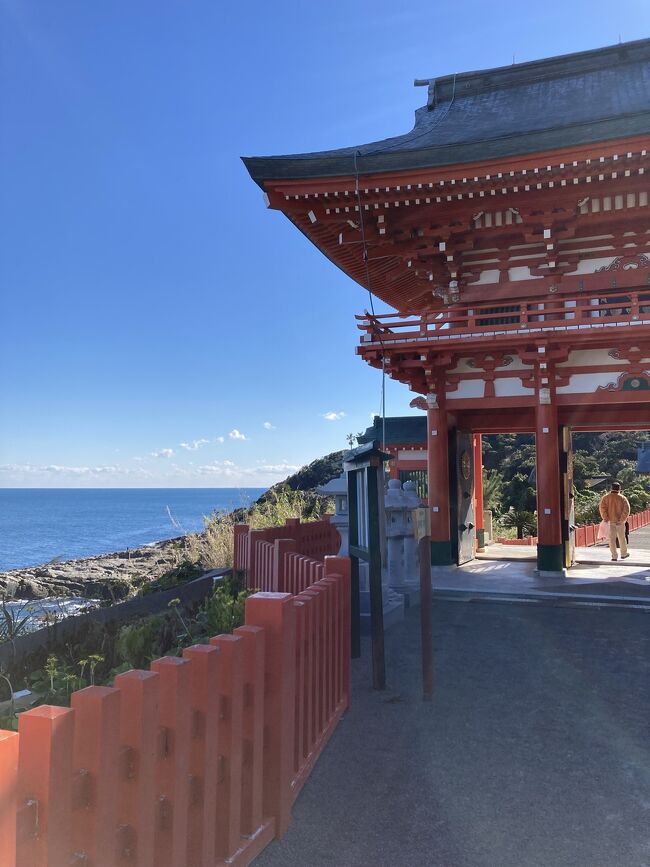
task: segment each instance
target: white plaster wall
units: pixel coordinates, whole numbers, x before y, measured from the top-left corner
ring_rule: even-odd
[[[616,257],[614,254],[606,257],[580,260],[578,266],[574,272],[567,272],[567,274],[590,274],[595,272],[598,268],[610,265]],[[561,251],[557,257],[561,260]],[[604,245],[607,242],[603,242]]]
[[[409,450],[403,449],[398,451],[398,460],[403,462],[414,461],[421,461],[427,459],[427,451],[419,449]]]
[[[500,269],[487,269],[482,271],[478,280],[468,285],[476,286],[482,284],[493,284],[498,282],[500,277]]]
[[[567,360],[558,364],[558,368],[564,367],[581,366],[611,365],[616,361],[608,355],[609,349],[600,349],[596,350],[575,350],[571,351]]]
[[[571,377],[569,385],[560,387],[555,391],[559,394],[594,393],[600,386],[604,387],[610,384],[615,384],[623,371],[612,373],[599,373],[577,374]]]
[[[511,355],[508,351],[499,354],[509,355],[513,359],[511,363],[507,365],[502,365],[496,368],[496,370],[527,370],[532,369],[532,365],[525,365],[517,355]],[[469,364],[469,358],[462,358],[458,360],[456,367],[448,371],[451,373],[459,374],[478,371],[481,369],[472,367]]]
[[[482,398],[484,395],[484,381],[480,379],[475,379],[471,380],[465,380],[460,382],[456,391],[447,392],[447,400],[474,398]]]
[[[529,266],[517,266],[509,269],[508,272],[508,278],[510,281],[543,279],[542,275],[536,276],[531,275]]]
[[[536,390],[523,386],[521,379],[514,377],[508,377],[506,378],[499,378],[494,380],[495,392],[495,397],[505,397],[533,395]]]

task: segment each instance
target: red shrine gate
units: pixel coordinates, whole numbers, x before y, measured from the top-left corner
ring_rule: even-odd
[[[420,395],[411,404],[426,411],[426,460],[432,528],[432,564],[462,563],[472,555],[477,521],[473,512],[477,433],[534,432],[537,458],[538,564],[541,571],[558,572],[572,563],[571,430],[647,429],[650,425],[650,254],[648,154],[650,143],[650,39],[603,49],[507,67],[428,80],[428,103],[416,112],[415,129],[405,135],[360,147],[293,156],[245,159],[248,170],[264,190],[269,206],[282,211],[338,266],[397,311],[391,314],[359,316],[359,356]]]

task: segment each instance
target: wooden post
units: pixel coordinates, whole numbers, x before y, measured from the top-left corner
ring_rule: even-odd
[[[349,590],[351,570],[351,561],[350,557],[332,556],[326,556],[324,563],[325,576],[337,575],[340,583],[339,603],[340,607],[341,653],[340,659],[341,671],[341,679],[340,688],[345,701],[345,710],[348,710],[351,704],[351,661],[349,620],[350,622],[350,594]]]
[[[431,565],[450,565],[452,561],[450,526],[449,463],[448,423],[446,410],[437,406],[435,395],[427,395],[427,458],[428,504],[431,515],[431,532],[430,553]]]
[[[474,478],[475,500],[475,514],[476,542],[477,552],[483,552],[485,549],[485,538],[484,519],[483,515],[484,509],[483,478],[482,449],[482,434],[473,434],[474,458]]]
[[[236,628],[233,634],[241,639],[243,644],[244,689],[243,700],[243,720],[242,725],[243,743],[241,828],[244,835],[253,836],[262,825],[263,815],[263,795],[264,701],[264,677],[265,637],[264,630],[257,626],[246,625]]]
[[[216,860],[216,828],[219,742],[218,738],[219,722],[219,699],[218,695],[220,648],[207,645],[195,645],[183,650],[183,658],[190,661],[191,671],[190,707],[192,716],[192,726],[190,750],[190,779],[191,801],[189,833],[187,852],[187,864],[214,865]]]
[[[242,571],[248,568],[247,558],[243,547],[247,544],[247,538],[249,527],[247,524],[235,524],[234,529],[233,569],[235,572]]]
[[[552,403],[537,403],[536,410],[536,476],[537,498],[538,540],[538,569],[542,572],[561,572],[564,567],[564,555],[562,539],[561,488],[559,436],[557,406]]]
[[[288,576],[285,569],[286,565],[285,556],[288,553],[292,553],[296,552],[297,547],[295,539],[279,539],[274,542],[273,561],[273,588],[274,592],[291,592],[287,585]]]
[[[381,547],[378,498],[379,494],[378,476],[382,469],[380,465],[368,467],[367,473],[368,495],[368,540],[369,562],[370,605],[373,683],[373,688],[377,690],[384,690],[386,685],[383,613]]]
[[[359,557],[352,555],[351,560],[350,589],[351,597],[351,658],[357,658],[361,657],[361,623],[360,600]],[[350,469],[348,475],[349,542],[350,548],[359,544],[358,525],[357,480],[359,471]]]
[[[73,814],[73,834],[74,850],[85,854],[91,864],[97,867],[113,867],[118,856],[115,837],[117,821],[118,790],[119,784],[118,772],[120,704],[121,695],[119,690],[106,687],[92,686],[72,694],[71,703],[75,716],[73,760],[77,793],[76,804],[77,808]]]
[[[420,609],[421,631],[422,673],[423,701],[431,701],[433,696],[433,634],[432,611],[432,582],[430,558],[429,514],[427,509],[415,509],[413,524],[418,542],[420,581]]]
[[[295,611],[291,594],[259,593],[246,599],[246,625],[261,626],[265,631],[265,679],[266,733],[264,771],[264,815],[276,817],[276,836],[281,837],[286,833],[290,821],[292,802],[291,782],[293,778],[293,762],[295,729],[295,679],[296,659],[295,636]]]
[[[432,590],[431,569],[428,556],[430,549],[430,538],[426,536],[419,541],[418,545],[420,560],[420,603],[421,625],[423,701],[431,701],[433,696],[433,641],[432,610]]]
[[[17,797],[18,758],[19,737],[17,733],[6,731],[0,731],[0,864],[6,864],[12,867],[16,861],[16,819]]]
[[[155,867],[185,867],[189,824],[189,783],[191,668],[189,660],[176,657],[163,657],[152,662],[151,669],[159,675],[159,735],[157,765],[157,813],[155,847]]]
[[[241,637],[230,635],[220,635],[210,639],[210,644],[220,649],[220,674],[218,687],[220,708],[218,791],[216,824],[217,828],[217,859],[225,861],[236,853],[241,844],[242,762],[243,679],[243,641]]]
[[[155,802],[156,788],[156,741],[152,734],[158,728],[158,674],[148,671],[133,670],[116,676],[114,684],[121,692],[120,738],[122,746],[119,801],[118,806],[120,827],[118,843],[120,857],[134,867],[154,867]]]
[[[74,710],[44,705],[22,713],[19,718],[20,744],[18,778],[18,803],[29,819],[29,825],[20,827],[16,867],[69,867],[72,856],[71,833],[71,795]]]

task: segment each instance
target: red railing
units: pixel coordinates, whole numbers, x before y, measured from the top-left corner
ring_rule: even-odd
[[[575,536],[575,543],[576,547],[588,547],[596,544],[599,524],[591,524],[581,527],[576,527]],[[650,508],[639,513],[631,514],[628,519],[630,530],[631,532],[646,526],[650,525]]]
[[[623,325],[650,326],[650,290],[604,289],[597,293],[585,293],[578,296],[556,296],[552,300],[513,302],[503,301],[472,305],[458,304],[442,311],[413,316],[405,316],[399,313],[374,316],[367,314],[355,317],[359,320],[358,328],[366,333],[360,338],[362,347],[376,343],[383,344],[446,341],[470,337],[547,332],[587,331]]]
[[[253,530],[246,524],[235,525],[234,554],[233,567],[235,571],[244,572],[247,588],[273,592],[283,591],[298,592],[319,578],[306,579],[307,565],[297,566],[294,559],[285,560],[287,554],[299,555],[308,560],[322,563],[326,556],[336,555],[340,547],[340,535],[327,517],[319,521],[302,523],[297,519],[289,519],[284,526]],[[289,583],[285,585],[285,573]]]
[[[323,565],[325,577],[300,594],[255,594],[246,601],[246,626],[184,650],[182,658],[168,657],[154,661],[149,671],[131,671],[117,676],[113,687],[91,687],[72,694],[71,708],[44,706],[20,714],[18,734],[0,731],[0,864],[4,867],[65,867],[72,864],[113,867],[124,864],[187,867],[198,865],[246,865],[275,837],[286,832],[294,799],[350,701],[350,560],[332,556]]]

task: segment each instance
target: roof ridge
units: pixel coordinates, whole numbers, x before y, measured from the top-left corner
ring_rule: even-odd
[[[415,86],[428,85],[428,95],[427,106],[430,110],[442,103],[468,95],[579,74],[650,59],[650,37],[589,50],[529,61],[523,63],[452,74],[433,78],[415,80]]]

